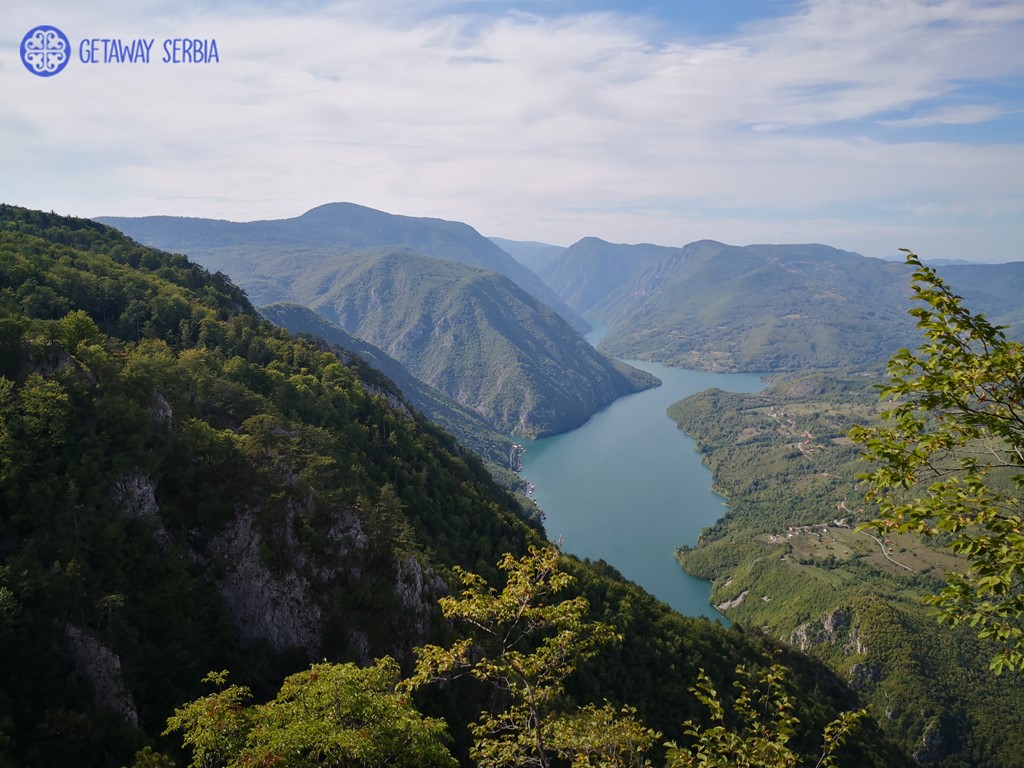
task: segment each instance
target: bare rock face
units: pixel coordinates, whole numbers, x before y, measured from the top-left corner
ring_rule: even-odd
[[[162,394],[156,393],[150,405],[150,412],[157,421],[163,424],[167,425],[171,423],[173,415],[173,410],[171,405]]]
[[[282,522],[274,567],[267,563],[268,541],[256,522],[258,510],[245,509],[210,543],[200,558],[207,566],[243,641],[265,640],[275,649],[300,648],[311,658],[322,657],[325,632],[328,626],[342,633],[348,644],[348,652],[367,663],[382,649],[372,647],[373,627],[365,626],[365,620],[347,617],[338,599],[364,579],[366,556],[373,545],[354,511],[334,511],[332,524],[326,533],[326,550],[313,557],[295,535],[297,518],[305,508],[300,504],[289,504]],[[392,566],[385,580],[397,600],[403,640],[400,647],[385,649],[393,655],[406,656],[429,635],[438,597],[448,591],[442,579],[412,556],[392,555]]]
[[[749,590],[744,590],[735,598],[721,603],[716,606],[718,610],[723,612],[730,609],[737,607],[743,603],[749,592]]]
[[[854,623],[852,610],[846,606],[840,606],[819,620],[808,622],[796,628],[788,639],[790,644],[796,646],[803,652],[807,652],[817,645],[829,644],[835,646],[841,646],[844,652],[849,655],[856,654],[861,655],[868,652],[861,639],[858,625]]]
[[[159,507],[156,500],[156,483],[148,475],[125,475],[116,482],[114,490],[116,502],[127,515],[134,518],[155,517],[159,512]]]
[[[407,419],[412,419],[413,415],[409,408],[395,392],[384,390],[376,386],[360,381],[361,386],[366,392],[372,396],[379,396],[385,399],[392,409],[399,413]]]
[[[819,646],[828,645],[840,648],[846,656],[865,656],[868,650],[861,638],[859,625],[855,621],[853,610],[848,606],[840,606],[819,619],[802,624],[793,631],[788,639],[790,643],[806,653]],[[849,684],[854,690],[863,691],[883,681],[885,676],[881,664],[875,660],[869,659],[852,664],[849,671]]]
[[[882,681],[884,677],[881,665],[874,660],[855,664],[849,669],[850,685],[854,690],[862,691],[875,684]]]
[[[153,533],[153,539],[161,555],[166,555],[172,544],[172,539],[160,520],[160,510],[156,497],[156,482],[147,474],[123,475],[114,485],[112,492],[114,503],[130,518],[140,519],[144,518],[156,520],[156,527]]]
[[[948,750],[944,749],[946,739],[940,718],[936,717],[929,722],[922,735],[920,747],[913,753],[913,758],[923,765],[940,761],[946,754]]]
[[[97,709],[111,710],[119,714],[132,726],[139,726],[139,718],[132,694],[125,684],[120,658],[89,633],[68,623],[65,627],[65,632],[76,671],[90,682],[94,693],[94,704]]]
[[[431,570],[425,568],[415,557],[396,557],[394,575],[395,593],[411,622],[411,635],[418,638],[425,638],[430,630],[430,622],[437,599],[447,592],[447,587],[441,578]]]
[[[275,575],[261,559],[262,534],[256,529],[253,511],[249,510],[239,514],[230,526],[215,538],[205,556],[209,561],[220,560],[225,574],[217,583],[218,590],[225,602],[243,641],[266,640],[276,649],[292,647],[302,648],[313,657],[319,649],[323,622],[323,612],[313,599],[311,585],[308,580],[293,570]]]

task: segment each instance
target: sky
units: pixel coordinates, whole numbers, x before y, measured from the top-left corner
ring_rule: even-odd
[[[133,0],[5,0],[0,9],[0,202],[80,216],[188,215],[241,221],[292,217],[326,202],[348,201],[399,214],[465,221],[487,236],[569,245],[583,237],[678,246],[707,237],[732,244],[818,242],[880,258],[906,246],[931,259],[1024,260],[1024,8],[1022,0],[749,0],[450,2],[443,0]],[[64,69],[53,77],[36,77],[21,61],[22,38],[40,24],[58,27],[68,38],[71,57]],[[83,62],[102,53],[102,40],[153,40],[149,63]],[[186,38],[217,42],[217,62],[164,62],[164,41]]]

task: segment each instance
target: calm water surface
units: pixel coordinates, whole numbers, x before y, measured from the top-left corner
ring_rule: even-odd
[[[683,614],[727,620],[709,604],[710,584],[685,573],[674,558],[674,550],[682,544],[695,544],[701,530],[724,514],[723,498],[711,492],[711,472],[702,462],[693,441],[666,416],[667,407],[686,396],[713,387],[735,392],[756,392],[765,386],[757,374],[720,374],[671,368],[643,361],[627,361],[632,365],[655,374],[663,383],[661,387],[619,399],[580,428],[558,436],[524,442],[523,475],[536,486],[535,497],[546,514],[545,526],[552,541],[564,537],[564,549],[578,556],[604,560]]]

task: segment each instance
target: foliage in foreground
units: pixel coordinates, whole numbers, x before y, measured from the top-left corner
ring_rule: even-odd
[[[742,679],[735,683],[739,694],[733,705],[740,724],[732,729],[727,726],[727,713],[712,682],[702,670],[694,694],[710,711],[713,726],[704,728],[690,720],[686,724],[686,733],[696,741],[693,747],[683,748],[672,742],[668,743],[667,768],[683,768],[694,766],[709,768],[790,768],[801,765],[800,755],[791,748],[790,742],[799,721],[793,714],[793,701],[784,690],[785,668],[774,664],[770,669],[763,672],[758,680],[742,666],[736,670]],[[834,768],[838,765],[835,753],[867,712],[860,710],[843,713],[825,727],[822,752],[814,768]]]
[[[669,411],[696,441],[720,491],[730,500],[726,516],[703,534],[699,546],[680,555],[688,572],[714,579],[713,602],[723,604],[747,596],[725,611],[737,626],[765,628],[770,635],[789,638],[791,643],[824,662],[855,686],[883,730],[924,763],[945,768],[1019,765],[1024,741],[1018,726],[1024,716],[1024,680],[1007,674],[995,680],[987,667],[995,643],[979,638],[966,624],[953,630],[938,625],[921,599],[938,591],[949,568],[963,567],[958,558],[933,540],[922,540],[914,534],[876,536],[846,526],[874,517],[875,511],[859,503],[858,473],[864,471],[859,449],[846,438],[852,425],[872,423],[881,409],[874,383],[882,373],[835,372],[782,378],[760,393],[736,394],[710,390],[675,404]]]
[[[447,648],[428,646],[419,649],[416,670],[411,679],[399,683],[397,663],[387,657],[368,669],[324,663],[288,678],[277,697],[267,704],[246,706],[249,690],[235,685],[181,707],[168,722],[168,732],[180,732],[192,753],[191,768],[240,768],[244,766],[449,766],[455,763],[442,743],[446,736],[443,722],[418,715],[404,692],[464,673],[492,687],[491,703],[472,727],[475,742],[470,754],[478,765],[494,768],[523,766],[589,768],[643,768],[652,764],[647,755],[661,735],[638,721],[632,708],[617,709],[612,704],[576,706],[565,696],[564,681],[602,645],[619,639],[612,627],[586,618],[589,607],[585,598],[553,599],[574,580],[559,568],[557,549],[550,547],[532,548],[521,560],[507,554],[498,565],[508,578],[503,590],[491,589],[480,576],[460,569],[465,588],[460,596],[441,599],[443,613],[468,628],[470,634]],[[692,745],[667,744],[667,768],[690,766],[745,766],[749,768],[783,768],[800,765],[800,756],[788,745],[799,723],[784,687],[785,668],[775,665],[756,681],[740,666],[734,730],[726,726],[727,714],[710,679],[702,669],[694,695],[711,710],[712,726],[704,728],[690,720],[684,725]],[[865,712],[846,712],[826,727],[819,768],[837,766],[834,753]],[[223,684],[227,673],[212,673],[207,679]]]
[[[445,617],[467,627],[470,635],[446,648],[430,645],[419,650],[416,672],[409,684],[414,687],[455,674],[467,673],[495,688],[498,703],[491,711],[484,711],[471,728],[476,741],[470,755],[482,766],[550,766],[555,757],[573,760],[573,765],[634,765],[658,736],[635,721],[628,709],[620,716],[611,705],[566,710],[563,684],[581,662],[593,657],[599,647],[621,639],[610,626],[586,618],[589,606],[585,597],[551,600],[574,580],[558,568],[558,550],[549,546],[541,550],[531,546],[529,554],[518,560],[507,554],[498,565],[507,575],[507,585],[499,592],[477,575],[459,569],[458,574],[466,587],[458,598],[444,597],[440,602]]]
[[[95,223],[0,205],[0,766],[105,766],[125,760],[159,732],[175,706],[204,692],[197,682],[207,670],[227,668],[261,698],[276,691],[285,675],[327,655],[336,660],[411,653],[435,622],[434,593],[419,603],[401,599],[397,562],[440,572],[454,562],[488,574],[502,551],[522,551],[538,534],[522,523],[512,498],[495,485],[473,455],[406,407],[395,387],[379,372],[318,342],[296,338],[257,318],[246,297],[222,275],[211,275],[185,258],[151,250]],[[259,604],[250,618],[235,616],[223,595],[227,583],[302,585],[291,593],[323,616],[308,641],[284,628],[302,626]],[[71,631],[107,649],[119,664],[124,695],[100,701],[68,638]],[[225,556],[240,523],[251,526],[252,545],[244,555]],[[365,631],[366,651],[361,651],[350,630]]]
[[[879,504],[879,517],[870,525],[880,531],[913,532],[948,542],[948,547],[968,560],[966,571],[949,573],[944,588],[929,600],[943,623],[954,626],[964,623],[976,628],[980,637],[995,639],[1001,646],[990,661],[993,672],[1024,669],[1024,528],[1020,492],[1024,479],[1024,346],[1007,339],[1002,329],[967,309],[940,277],[908,251],[907,262],[915,267],[913,291],[921,305],[912,310],[925,341],[914,353],[903,348],[889,361],[889,382],[880,395],[897,403],[882,415],[883,425],[853,429],[850,436],[865,447],[865,458],[875,464],[863,477],[868,484],[867,498]]]
[[[308,670],[288,677],[274,700],[262,704],[245,706],[251,696],[250,689],[234,685],[185,705],[169,719],[167,732],[182,732],[185,745],[192,749],[192,768],[287,765],[297,768],[343,768],[347,766],[393,766],[454,768],[457,764],[444,745],[447,734],[444,722],[420,716],[406,696],[395,691],[400,672],[397,662],[386,656],[371,667],[360,668],[353,664],[315,664]],[[223,685],[227,673],[212,673],[205,680]]]

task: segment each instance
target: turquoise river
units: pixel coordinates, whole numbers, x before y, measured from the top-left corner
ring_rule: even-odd
[[[667,417],[665,409],[682,398],[711,387],[736,392],[756,392],[765,385],[758,374],[722,374],[671,368],[645,361],[627,361],[661,378],[663,386],[617,400],[574,431],[524,443],[523,476],[536,486],[534,496],[546,515],[545,526],[551,540],[563,539],[563,550],[578,556],[605,561],[683,614],[725,620],[709,603],[710,583],[686,574],[673,557],[676,547],[695,543],[702,529],[721,517],[725,510],[723,498],[711,491],[711,474],[696,451],[694,442]]]

